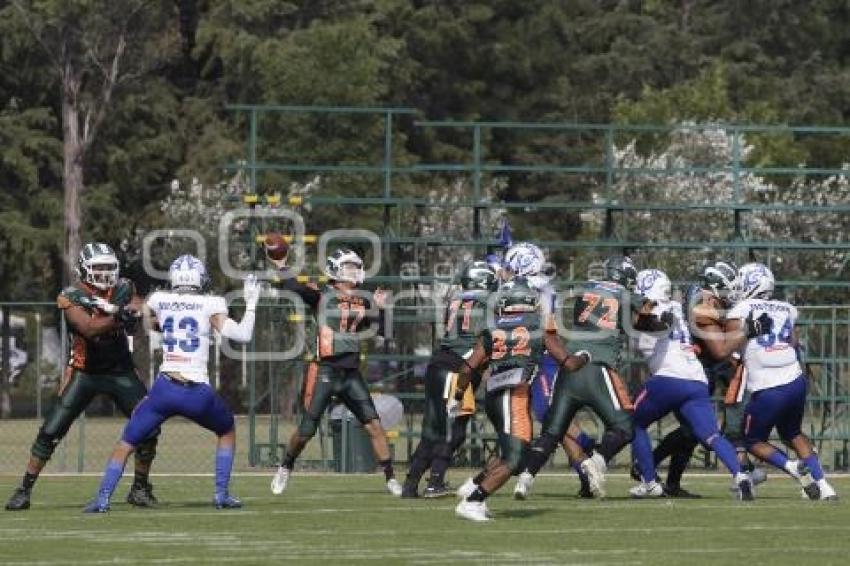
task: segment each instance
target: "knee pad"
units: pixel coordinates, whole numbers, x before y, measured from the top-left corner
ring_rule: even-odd
[[[555,450],[560,442],[561,439],[557,438],[549,433],[545,432],[540,435],[531,448],[532,451],[544,453],[547,456],[552,454]]]
[[[158,442],[158,430],[156,435],[152,436],[141,443],[136,447],[136,458],[139,462],[148,463],[152,462],[156,455],[156,449]]]
[[[31,455],[44,461],[49,460],[61,440],[61,437],[48,433],[41,429],[38,434],[31,448]]]

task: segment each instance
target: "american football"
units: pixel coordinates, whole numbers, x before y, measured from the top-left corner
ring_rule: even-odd
[[[288,255],[290,246],[284,237],[279,233],[275,232],[267,233],[264,239],[264,246],[266,255],[271,259],[276,260],[284,260]]]

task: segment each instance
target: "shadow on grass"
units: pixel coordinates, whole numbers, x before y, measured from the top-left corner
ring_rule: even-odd
[[[550,513],[552,510],[548,508],[541,508],[518,509],[509,509],[502,511],[498,510],[494,510],[494,515],[496,519],[503,518],[520,519],[536,517]]]

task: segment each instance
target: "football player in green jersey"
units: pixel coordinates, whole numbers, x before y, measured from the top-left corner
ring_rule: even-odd
[[[567,378],[556,381],[550,406],[545,416],[542,431],[530,451],[526,468],[518,479],[526,484],[526,494],[530,489],[533,479],[565,436],[574,417],[581,408],[587,407],[593,410],[604,423],[605,431],[593,455],[589,457],[581,452],[570,454],[587,476],[591,491],[598,497],[604,496],[604,475],[607,470],[607,463],[634,437],[630,412],[632,408],[630,396],[616,369],[619,365],[624,333],[622,306],[629,304],[627,294],[634,283],[637,272],[629,257],[613,256],[604,261],[604,279],[589,282],[577,293],[573,318],[573,329],[575,336],[571,341],[572,348],[589,351],[594,361]]]
[[[107,244],[94,242],[84,245],[78,257],[76,267],[79,282],[63,290],[57,298],[57,305],[64,313],[71,341],[69,358],[59,388],[59,398],[41,426],[31,449],[31,454],[21,485],[17,487],[6,505],[6,510],[24,510],[30,507],[31,491],[40,473],[75,420],[98,394],[110,396],[124,416],[129,417],[134,408],[148,392],[136,373],[128,342],[128,334],[132,334],[137,324],[141,303],[130,280],[119,278],[119,262],[113,250]],[[149,480],[149,471],[155,453],[159,430],[139,445],[135,458],[135,476],[127,501],[136,506],[147,507],[156,503]]]
[[[590,354],[584,351],[570,356],[554,329],[547,328],[541,315],[538,292],[530,288],[524,278],[518,277],[504,284],[497,294],[496,318],[492,327],[483,331],[471,355],[461,368],[457,391],[449,408],[451,414],[457,410],[468,385],[487,366],[490,372],[485,381],[485,407],[488,417],[496,430],[499,440],[500,456],[475,478],[467,481],[457,493],[462,499],[456,507],[456,515],[472,521],[488,521],[489,515],[485,500],[518,472],[526,458],[532,433],[529,386],[545,349],[555,358],[559,366],[574,373],[590,361]]]
[[[465,440],[466,426],[475,411],[474,391],[478,388],[479,380],[474,380],[471,387],[467,388],[460,412],[456,418],[448,418],[447,405],[456,388],[457,375],[464,363],[464,358],[469,356],[479,335],[486,327],[489,294],[497,289],[497,275],[485,261],[475,261],[464,265],[460,275],[461,290],[452,296],[446,308],[444,319],[445,333],[429,362],[425,377],[426,403],[423,417],[421,439],[413,454],[403,488],[402,497],[417,497],[419,481],[426,470],[431,467],[431,477],[422,496],[431,498],[450,494],[445,485],[445,474],[453,454]]]
[[[295,461],[311,438],[315,435],[321,417],[335,396],[355,415],[369,435],[376,460],[384,471],[387,489],[392,495],[400,496],[403,488],[395,477],[386,435],[364,379],[360,372],[361,332],[376,324],[378,334],[382,334],[383,318],[381,311],[385,298],[383,292],[368,294],[356,289],[364,280],[363,262],[358,254],[349,249],[338,249],[326,258],[325,273],[330,281],[323,289],[318,290],[296,281],[292,275],[283,278],[280,285],[284,289],[295,293],[313,310],[318,322],[318,372],[311,384],[312,390],[303,392],[309,402],[298,427],[290,439],[283,461],[271,483],[271,491],[278,496],[286,489]],[[282,271],[286,265],[286,257],[280,260],[269,259]],[[377,308],[373,309],[372,300]]]

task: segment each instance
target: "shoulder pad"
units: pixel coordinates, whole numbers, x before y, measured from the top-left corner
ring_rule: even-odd
[[[57,304],[58,308],[63,310],[73,306],[80,306],[86,308],[90,306],[91,298],[89,294],[86,291],[75,286],[69,286],[62,290],[57,297]]]

